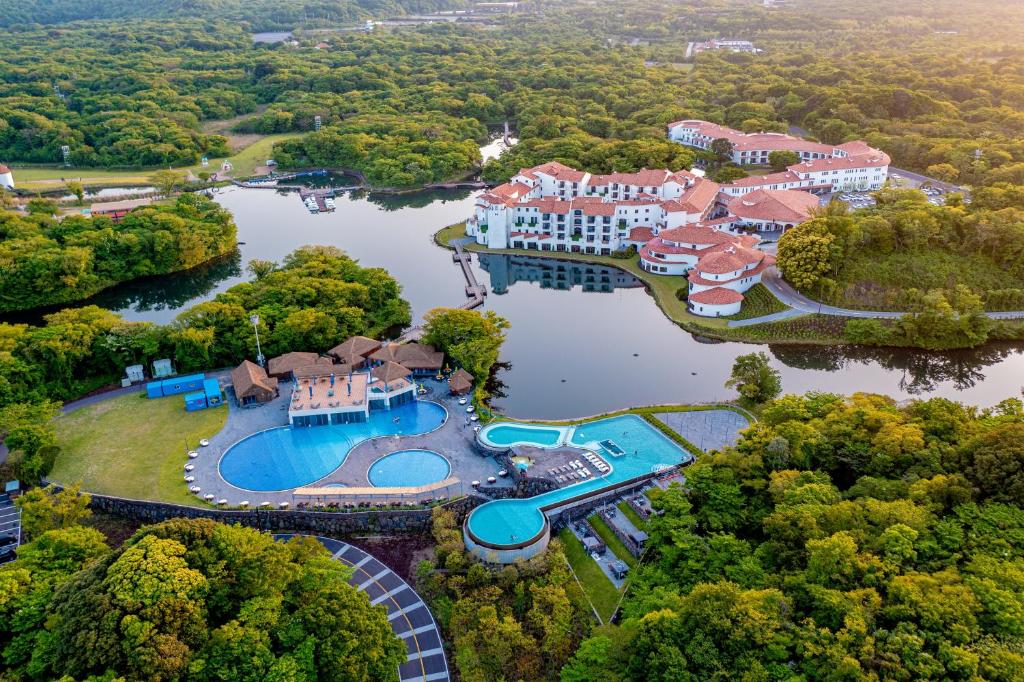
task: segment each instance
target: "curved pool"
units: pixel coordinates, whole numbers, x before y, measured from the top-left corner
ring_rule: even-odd
[[[342,464],[353,447],[371,438],[390,435],[413,435],[426,433],[440,427],[447,419],[447,411],[436,402],[416,401],[393,409],[371,412],[367,422],[299,428],[280,427],[253,434],[231,445],[218,464],[220,474],[226,482],[241,489],[263,492],[286,490],[310,484],[329,474]]]
[[[527,445],[541,447],[553,447],[562,442],[571,427],[540,426],[526,424],[500,423],[500,422],[486,427],[480,432],[479,437],[484,444],[497,447],[510,447],[516,445]]]
[[[370,466],[367,476],[370,484],[376,487],[413,487],[427,485],[447,478],[451,470],[450,462],[438,453],[428,450],[412,449],[394,452],[378,459]]]

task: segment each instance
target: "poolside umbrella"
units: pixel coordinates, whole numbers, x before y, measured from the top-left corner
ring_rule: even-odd
[[[312,384],[311,382],[308,388],[309,392],[309,397],[312,398],[313,396],[313,389]]]
[[[335,382],[335,376],[333,372],[330,375],[330,385],[333,389]]]

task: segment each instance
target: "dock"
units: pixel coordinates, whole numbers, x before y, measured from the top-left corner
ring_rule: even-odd
[[[456,243],[453,255],[453,261],[459,264],[461,268],[466,281],[465,294],[468,300],[460,307],[468,310],[473,309],[483,304],[486,294],[486,288],[482,286],[478,283],[470,265],[472,254],[465,251],[461,243]]]

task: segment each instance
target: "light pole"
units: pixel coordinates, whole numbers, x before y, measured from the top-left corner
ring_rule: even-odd
[[[249,318],[254,327],[257,349],[257,363],[262,367],[264,364],[264,357],[261,351],[258,329],[258,324],[260,320],[259,315],[254,313]]]

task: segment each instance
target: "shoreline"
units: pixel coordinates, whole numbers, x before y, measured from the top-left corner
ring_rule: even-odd
[[[685,287],[686,279],[675,276],[653,276],[638,266],[637,259],[623,259],[593,254],[519,249],[490,249],[474,242],[463,245],[466,252],[544,258],[613,267],[630,274],[639,279],[667,319],[689,333],[714,342],[733,342],[760,345],[772,344],[794,346],[845,346],[871,348],[887,348],[933,352],[914,346],[884,346],[851,344],[844,337],[842,331],[849,318],[823,314],[802,312],[784,320],[737,327],[728,326],[729,318],[700,318],[686,311],[685,302],[674,299],[673,289]],[[451,239],[465,238],[465,221],[440,228],[433,236],[436,245],[452,252]],[[965,351],[1008,341],[1004,339],[991,339],[976,347],[949,349],[936,352]]]

